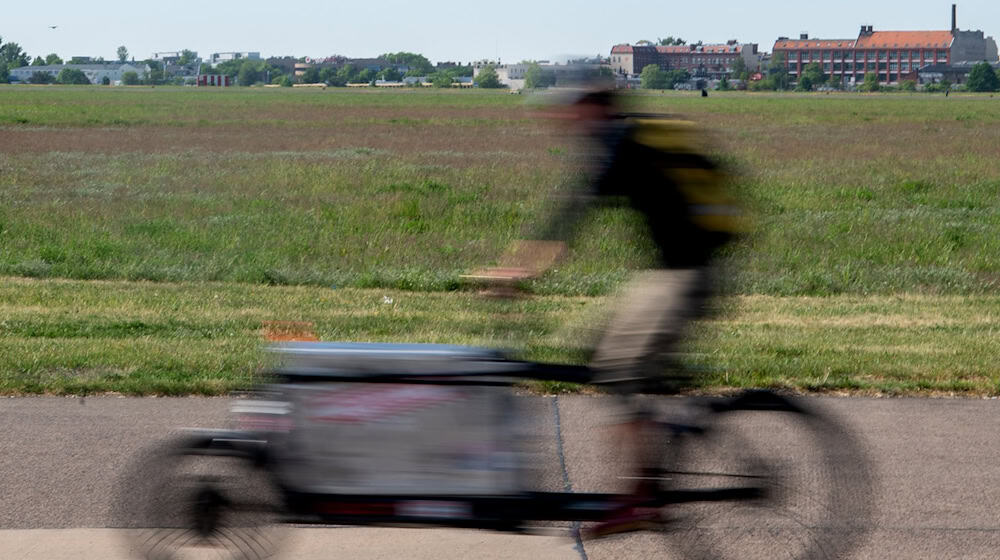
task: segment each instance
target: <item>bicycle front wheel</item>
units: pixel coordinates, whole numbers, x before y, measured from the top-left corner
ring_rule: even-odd
[[[792,401],[768,392],[753,392],[734,399],[710,401],[705,407],[700,430],[676,436],[667,450],[664,487],[675,496],[685,496],[664,510],[669,538],[682,559],[846,559],[862,543],[870,527],[873,481],[865,453],[851,433],[829,418],[805,407],[801,400]]]
[[[115,509],[116,525],[127,530],[133,551],[147,560],[261,560],[273,557],[284,533],[282,526],[282,500],[267,471],[246,457],[207,453],[181,438],[142,455],[120,479]]]

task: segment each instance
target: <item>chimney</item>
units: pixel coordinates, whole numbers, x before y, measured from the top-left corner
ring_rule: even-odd
[[[809,38],[808,33],[801,33],[800,36],[800,40],[808,40]]]
[[[954,33],[957,29],[957,5],[952,3],[952,5],[951,31]]]

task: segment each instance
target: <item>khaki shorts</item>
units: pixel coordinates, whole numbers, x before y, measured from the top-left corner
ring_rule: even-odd
[[[597,372],[597,383],[627,384],[657,377],[676,378],[679,383],[688,378],[681,371],[670,371],[670,357],[691,322],[705,314],[706,303],[713,291],[710,284],[708,267],[685,269],[661,269],[642,272],[630,282],[606,331],[597,346],[591,366]]]

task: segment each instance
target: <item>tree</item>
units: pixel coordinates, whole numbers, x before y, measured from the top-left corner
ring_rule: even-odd
[[[456,66],[445,70],[452,78],[461,77],[474,77],[474,68],[471,64],[466,66]]]
[[[324,83],[328,85],[340,87],[344,85],[347,81],[342,81],[338,79],[336,68],[328,66],[320,69],[319,74],[320,82]],[[272,83],[277,83],[281,76],[277,76],[272,81]]]
[[[195,52],[188,49],[183,49],[179,58],[178,63],[179,65],[184,66],[195,61],[196,56]]]
[[[378,75],[382,80],[394,82],[400,81],[403,77],[403,74],[395,68],[390,67],[382,70]]]
[[[106,86],[111,84],[111,81],[109,77],[108,76],[104,76],[101,81],[101,84]]]
[[[864,75],[864,80],[862,84],[859,88],[860,91],[869,92],[875,92],[879,91],[881,87],[878,81],[878,77],[876,73],[872,72],[869,72]]]
[[[973,66],[969,74],[966,86],[969,91],[978,92],[994,92],[1000,90],[1000,80],[990,64],[986,62],[982,62]]]
[[[908,92],[916,92],[916,80],[903,80],[899,85],[901,91]]]
[[[640,84],[642,89],[665,89],[666,78],[663,72],[657,64],[648,64],[642,70],[640,76]]]
[[[69,64],[86,64],[90,62],[90,61],[89,57],[72,57],[69,62]]]
[[[79,70],[70,68],[63,68],[59,73],[56,79],[57,83],[68,85],[89,85],[91,82],[83,72]]]
[[[817,86],[824,82],[824,78],[821,65],[817,62],[813,62],[803,67],[802,73],[799,78],[797,84],[798,91],[812,91]]]
[[[832,88],[838,90],[842,89],[843,85],[843,77],[833,74],[829,74],[827,81],[827,85]]]
[[[539,64],[532,62],[525,73],[525,87],[532,89],[548,87],[555,84],[555,73],[544,71]]]
[[[29,77],[28,82],[32,84],[49,84],[53,83],[57,80],[51,73],[38,71],[39,72],[33,72],[31,76]]]
[[[355,83],[367,83],[371,84],[376,78],[376,72],[370,68],[365,68],[358,72],[355,77],[354,80]]]
[[[304,71],[301,77],[302,83],[310,83],[308,84],[320,83],[321,79],[320,73],[320,69],[315,66],[312,66]],[[244,83],[242,80],[243,72],[242,68],[240,74],[241,78],[240,85],[251,85],[248,83]]]
[[[412,75],[409,73],[414,72],[413,76],[426,76],[434,72],[434,67],[427,58],[420,54],[408,52],[400,52],[396,53],[384,53],[377,58],[391,64],[404,65],[409,68],[407,75]]]
[[[760,86],[764,89],[785,90],[789,89],[790,79],[787,69],[786,55],[782,50],[774,53],[767,69],[768,76],[765,83]]]
[[[32,61],[31,66],[43,66],[46,64],[45,59],[39,56],[38,56]]]
[[[727,76],[724,74],[717,85],[717,89],[720,91],[727,91],[731,89],[731,85],[730,84]]]
[[[499,77],[494,67],[490,65],[483,68],[475,78],[474,82],[478,87],[488,89],[498,89],[503,87],[503,84],[500,82]]]
[[[733,77],[737,79],[744,80],[748,79],[749,75],[745,60],[741,57],[737,57],[733,62],[731,69],[731,73]]]
[[[685,45],[686,41],[680,38],[675,38],[671,36],[666,37],[668,38],[659,39],[659,44],[663,46],[674,46],[674,45],[678,46]]]
[[[5,62],[0,62],[0,83],[8,83],[10,78],[9,71],[7,66]]]
[[[6,64],[8,68],[17,68],[29,65],[31,58],[21,48],[17,43],[7,43],[0,46],[0,61]]]
[[[140,79],[138,73],[134,71],[127,71],[122,74],[122,80],[121,80],[124,85],[140,85]]]
[[[676,84],[689,81],[692,77],[690,73],[686,70],[680,69],[676,69],[665,72],[664,75],[663,89],[675,89]]]
[[[340,83],[337,85],[343,85],[353,82],[358,72],[352,64],[345,64],[339,68],[336,73],[336,80]]]
[[[47,55],[45,59],[45,65],[62,65],[63,61],[57,54],[53,53]]]
[[[149,71],[145,73],[143,82],[148,85],[159,85],[163,83],[164,78],[164,74],[162,66],[159,61],[149,59],[143,62],[149,67]]]
[[[447,72],[437,72],[430,76],[433,87],[438,88],[446,88],[451,87],[453,80],[452,76]]]
[[[119,62],[123,63],[127,62],[129,55],[127,48],[124,46],[119,46],[116,51]]]

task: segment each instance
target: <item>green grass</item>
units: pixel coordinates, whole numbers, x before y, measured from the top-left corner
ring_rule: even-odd
[[[519,96],[480,92],[394,92],[154,89],[0,88],[0,111],[38,113],[31,122],[43,126],[7,128],[27,139],[41,138],[41,147],[0,155],[0,275],[167,281],[216,281],[442,290],[454,289],[461,272],[494,260],[506,243],[544,215],[543,197],[564,182],[569,142],[521,113]],[[731,94],[702,98],[674,94],[635,96],[639,108],[684,112],[713,131],[716,152],[736,170],[737,187],[756,216],[756,232],[730,252],[732,292],[745,294],[806,295],[914,292],[952,294],[991,293],[1000,280],[1000,162],[992,148],[1000,141],[1000,105],[985,97]],[[630,243],[640,224],[625,211],[595,213],[566,264],[534,287],[542,294],[606,294],[632,269],[652,263],[650,247]],[[88,129],[83,114],[110,120],[124,111],[148,116],[115,129]],[[46,150],[44,142],[57,133],[72,150]],[[169,131],[176,118],[191,123],[190,130]],[[194,139],[204,144],[194,151],[186,144]]]
[[[515,346],[533,359],[583,361],[587,338],[557,327],[589,324],[630,270],[654,264],[650,243],[634,241],[644,227],[632,212],[616,207],[591,212],[564,263],[530,286],[537,296],[509,321],[504,335],[489,318],[489,304],[457,289],[462,272],[495,262],[504,247],[547,213],[546,199],[564,186],[574,147],[565,135],[532,116],[522,96],[480,91],[423,91],[38,87],[1,86],[0,91],[0,276],[36,280],[7,280],[0,322],[0,392],[219,393],[246,385],[261,363],[258,328],[267,319],[313,320],[324,339],[425,341]],[[708,149],[731,168],[756,225],[754,232],[725,251],[725,286],[738,308],[705,325],[692,360],[708,367],[707,386],[775,386],[814,390],[997,392],[999,369],[992,363],[1000,269],[1000,100],[985,95],[713,94],[708,98],[672,91],[631,96],[634,108],[682,114],[709,130]],[[391,314],[377,304],[384,292],[417,308]],[[917,323],[903,319],[923,314],[944,319]],[[877,318],[899,318],[895,326]]]
[[[303,287],[273,287],[226,283],[179,284],[142,282],[45,281],[7,278],[0,285],[0,393],[80,393],[114,391],[131,394],[217,394],[248,387],[269,361],[263,349],[262,323],[270,320],[309,321],[322,340],[450,343],[510,348],[520,357],[542,361],[584,363],[610,300],[605,298],[538,296],[509,303],[467,292],[443,293]],[[689,349],[688,360],[703,372],[699,380],[703,387],[770,387],[799,390],[854,390],[870,393],[955,392],[1000,395],[1000,374],[995,364],[1000,316],[1000,296],[835,296],[822,298],[751,296],[724,299],[719,315],[698,325],[699,336]],[[566,390],[564,386],[540,385],[543,390]]]

